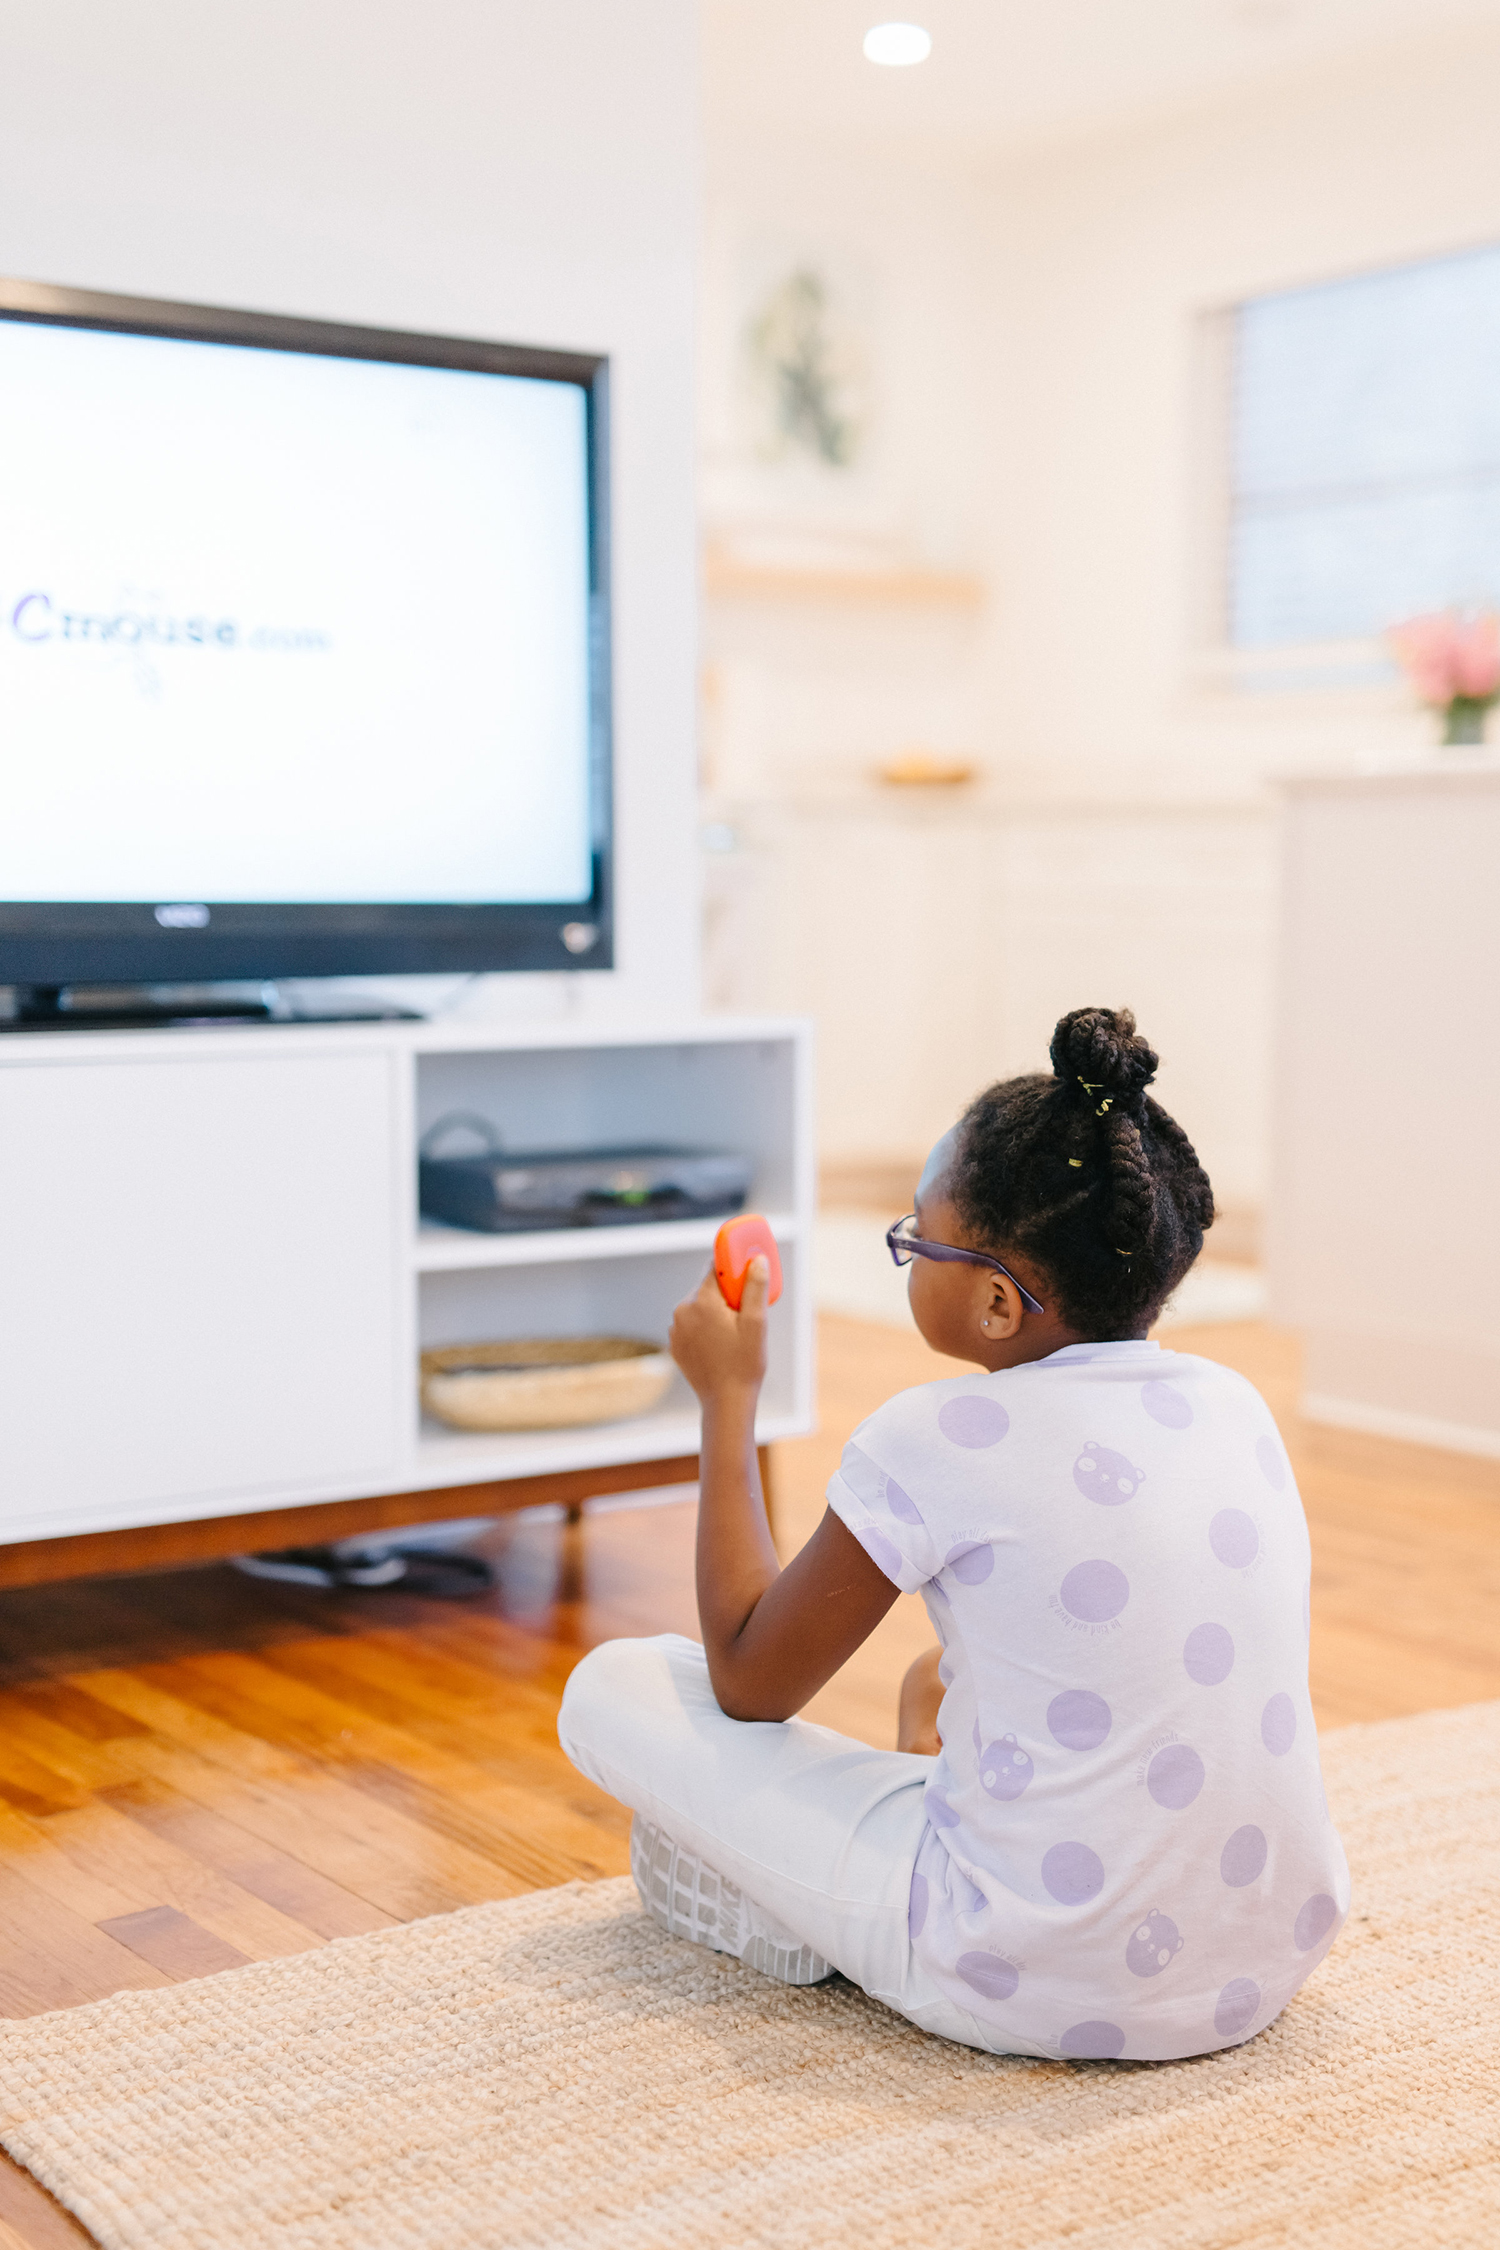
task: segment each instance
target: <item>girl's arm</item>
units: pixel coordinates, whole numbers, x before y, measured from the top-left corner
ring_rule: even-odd
[[[800,1554],[782,1571],[769,1533],[755,1449],[755,1412],[766,1364],[767,1265],[763,1257],[752,1262],[738,1314],[725,1305],[712,1272],[674,1314],[670,1348],[703,1405],[696,1577],[700,1622],[714,1695],[727,1715],[742,1720],[783,1720],[799,1710],[867,1637],[899,1592],[831,1510]]]

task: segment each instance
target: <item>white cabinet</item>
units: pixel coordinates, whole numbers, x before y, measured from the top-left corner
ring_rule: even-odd
[[[0,1544],[680,1458],[697,1452],[697,1405],[680,1381],[652,1416],[580,1430],[489,1436],[451,1431],[421,1417],[416,1386],[421,1344],[608,1330],[664,1338],[672,1306],[704,1272],[715,1226],[710,1220],[503,1237],[422,1224],[415,1205],[418,1134],[450,1108],[483,1112],[513,1148],[655,1141],[745,1150],[754,1165],[753,1205],[773,1217],[786,1272],[759,1435],[765,1441],[810,1425],[811,1313],[805,1260],[812,1200],[807,1032],[800,1024],[719,1023],[591,1036],[575,1028],[395,1026],[22,1035],[0,1040]]]
[[[160,1055],[147,1062],[59,1055],[36,1067],[0,1068],[0,1536],[12,1540],[171,1515],[211,1514],[299,1488],[386,1479],[395,1465],[400,1417],[397,1185],[393,1057],[376,1053]]]
[[[819,1142],[825,1161],[870,1164],[919,1160],[985,1084],[1045,1067],[1056,1020],[1079,1004],[1130,1004],[1164,1061],[1158,1093],[1193,1136],[1225,1208],[1263,1204],[1275,919],[1275,820],[1258,806],[1011,802],[991,795],[872,789],[842,800],[723,805],[724,833],[738,848],[707,854],[706,990],[724,1007],[804,1010],[818,1021],[820,1040]]]
[[[1452,751],[1411,771],[1293,781],[1287,798],[1270,1255],[1274,1313],[1306,1332],[1306,1413],[1324,1422],[1500,1458],[1500,1310],[1495,1268],[1500,1244],[1500,975],[1500,759]]]

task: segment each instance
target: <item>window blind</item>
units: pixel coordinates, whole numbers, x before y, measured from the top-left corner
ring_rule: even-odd
[[[1234,315],[1229,619],[1232,643],[1248,649],[1367,638],[1413,615],[1456,604],[1500,604],[1500,246],[1252,300]]]

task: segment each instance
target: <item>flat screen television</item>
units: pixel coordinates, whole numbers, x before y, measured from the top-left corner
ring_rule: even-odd
[[[0,528],[0,982],[52,996],[67,987],[612,966],[607,361],[602,357],[112,296],[0,281],[0,410],[5,430]]]

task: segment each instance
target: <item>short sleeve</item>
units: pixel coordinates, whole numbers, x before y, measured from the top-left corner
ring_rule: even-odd
[[[839,1466],[827,1488],[827,1503],[886,1576],[903,1592],[915,1592],[935,1576],[943,1562],[917,1500],[881,1464],[881,1455],[898,1430],[905,1399],[898,1396],[869,1418],[845,1447]]]

